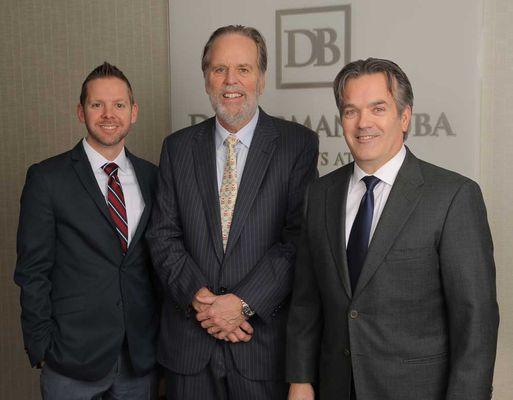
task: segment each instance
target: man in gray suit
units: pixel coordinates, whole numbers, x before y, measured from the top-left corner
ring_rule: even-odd
[[[165,289],[158,354],[158,360],[167,369],[167,395],[169,399],[285,399],[288,387],[284,379],[285,327],[296,251],[295,242],[298,238],[305,187],[317,174],[318,139],[314,132],[300,125],[269,116],[256,105],[264,87],[267,58],[265,43],[260,33],[251,27],[227,26],[214,31],[204,49],[202,63],[206,91],[210,98],[216,117],[170,135],[164,142],[161,158],[158,193],[148,236],[154,265]]]
[[[499,318],[497,306],[492,242],[481,191],[476,183],[462,176],[417,159],[404,144],[412,113],[413,93],[408,78],[396,64],[390,61],[371,58],[350,63],[335,78],[334,89],[346,140],[355,161],[329,174],[312,184],[308,191],[302,237],[298,253],[287,335],[287,377],[291,384],[289,400],[314,399],[314,386],[320,399],[397,400],[490,399]]]

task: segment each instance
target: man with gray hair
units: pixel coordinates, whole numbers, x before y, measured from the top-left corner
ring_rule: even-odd
[[[167,370],[167,395],[169,399],[256,399],[285,399],[288,388],[284,378],[285,329],[301,215],[305,187],[317,175],[318,139],[314,132],[300,125],[268,116],[258,105],[258,97],[263,93],[267,63],[265,41],[255,28],[229,25],[216,30],[205,45],[202,62],[205,88],[215,112],[215,117],[170,135],[164,142],[160,165],[159,186],[148,237],[154,265],[165,289],[159,345],[158,360]]]
[[[302,236],[298,252],[287,334],[287,377],[291,384],[289,400],[327,399],[348,400],[406,400],[489,399],[491,395],[499,316],[497,304],[492,242],[483,199],[478,185],[469,179],[417,159],[404,144],[412,113],[413,92],[406,74],[392,61],[370,58],[346,64],[335,79],[334,90],[346,141],[355,161],[325,176],[310,186],[306,201]]]

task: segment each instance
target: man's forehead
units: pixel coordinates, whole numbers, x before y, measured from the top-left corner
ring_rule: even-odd
[[[387,101],[391,98],[393,98],[393,94],[390,90],[389,84],[385,73],[377,72],[378,73],[366,74],[355,77],[351,77],[347,79],[344,86],[343,95],[344,99],[346,99],[350,96],[372,95],[376,95],[380,94],[380,99],[376,99],[372,101]]]

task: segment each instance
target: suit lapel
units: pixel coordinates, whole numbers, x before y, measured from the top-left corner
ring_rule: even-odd
[[[226,250],[226,255],[228,255],[237,241],[241,233],[244,222],[250,210],[265,175],[276,146],[275,140],[278,138],[279,134],[274,125],[271,118],[260,109],[259,112],[259,118],[249,150],[237,196],[235,208]]]
[[[345,232],[345,212],[348,186],[352,171],[352,164],[341,169],[333,178],[332,185],[327,189],[326,198],[326,208],[325,219],[331,251],[335,262],[336,268],[348,297],[351,297],[351,290],[347,264]]]
[[[101,192],[84,149],[81,141],[72,149],[71,156],[73,163],[73,167],[79,178],[82,184],[108,222],[115,231],[116,228],[110,216],[104,196]]]
[[[354,297],[357,297],[362,291],[375,273],[395,241],[397,235],[401,232],[402,228],[415,208],[421,196],[422,192],[421,187],[424,183],[418,161],[407,149],[407,154],[404,162],[400,169],[384,208],[370,244],[365,262],[355,290]]]
[[[131,154],[126,148],[126,156],[128,157],[133,167],[141,194],[144,201],[144,208],[140,218],[135,232],[131,240],[125,259],[131,254],[131,251],[141,236],[144,231],[148,221],[151,209],[151,205],[152,198],[151,194],[149,178],[143,171],[139,162],[139,159]]]
[[[214,248],[220,264],[223,258],[223,246],[221,234],[221,228],[219,198],[217,184],[216,153],[214,136],[215,130],[214,118],[212,118],[209,124],[204,124],[202,130],[198,131],[194,139],[192,148],[196,178],[201,196],[211,237],[213,241]]]

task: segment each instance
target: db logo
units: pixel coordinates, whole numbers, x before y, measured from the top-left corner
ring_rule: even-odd
[[[277,89],[293,88],[331,87],[333,79],[343,65],[350,61],[350,5],[335,6],[285,10],[276,10]]]
[[[287,56],[287,63],[284,67],[301,67],[312,64],[315,66],[323,65],[321,66],[331,65],[339,61],[341,56],[341,50],[336,46],[335,42],[337,38],[337,32],[331,28],[316,28],[313,32],[305,29],[286,30],[288,51]],[[310,44],[310,57],[304,62],[300,62],[296,60],[296,38],[299,36],[303,36],[309,40]],[[331,58],[328,62],[326,55],[327,50],[331,53]]]

